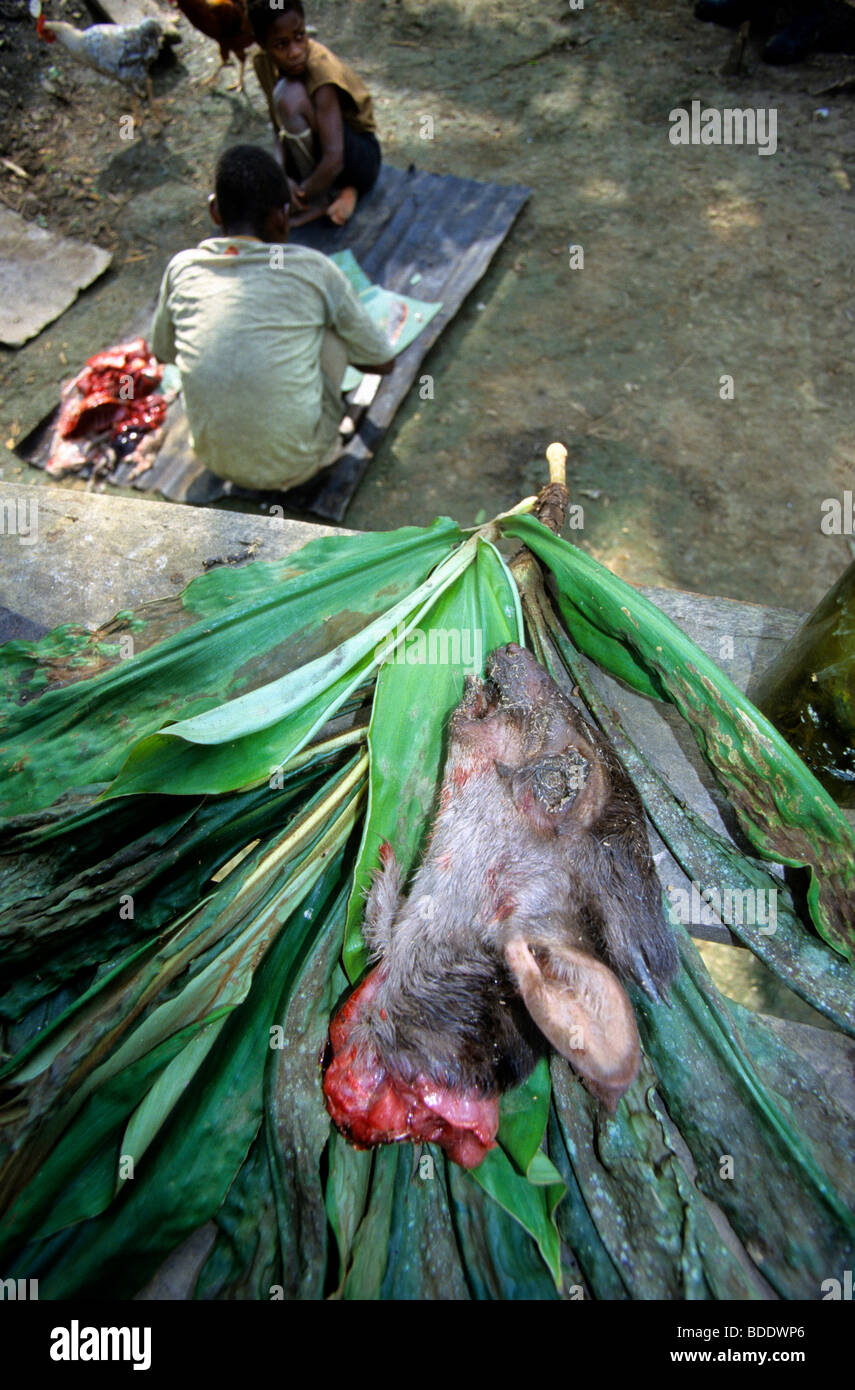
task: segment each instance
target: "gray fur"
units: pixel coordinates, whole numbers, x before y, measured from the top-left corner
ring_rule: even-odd
[[[512,935],[525,935],[554,980],[564,979],[560,950],[568,947],[599,958],[625,980],[632,979],[658,998],[677,969],[676,947],[662,916],[661,893],[649,852],[640,799],[610,745],[587,724],[531,654],[512,644],[491,654],[486,682],[468,679],[464,699],[452,715],[440,803],[422,864],[404,898],[398,865],[389,853],[368,895],[365,932],[374,956],[381,961],[386,978],[359,1025],[359,1037],[376,1049],[386,1066],[407,1078],[422,1074],[446,1085],[491,1093],[517,1083],[529,1072],[546,1043],[529,1018],[502,952]]]

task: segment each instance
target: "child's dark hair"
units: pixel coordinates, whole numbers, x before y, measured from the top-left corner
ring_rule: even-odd
[[[256,41],[263,47],[270,29],[277,18],[289,13],[297,13],[301,19],[305,18],[302,0],[279,0],[279,4],[273,0],[250,0],[248,8],[249,19]]]
[[[219,157],[215,172],[215,195],[223,229],[227,234],[238,227],[250,226],[256,236],[263,237],[265,224],[270,213],[288,203],[289,195],[287,180],[283,171],[271,154],[257,146],[245,144],[228,148]]]

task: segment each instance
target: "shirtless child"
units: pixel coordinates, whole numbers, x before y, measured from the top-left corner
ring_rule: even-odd
[[[274,8],[268,0],[251,0],[249,14],[253,31],[262,51],[254,60],[255,70],[266,96],[276,138],[277,155],[289,179],[293,225],[307,219],[307,214],[325,211],[334,224],[343,225],[352,215],[359,195],[371,190],[379,174],[381,158],[370,94],[358,75],[327,48],[307,36],[302,0],[284,0]]]

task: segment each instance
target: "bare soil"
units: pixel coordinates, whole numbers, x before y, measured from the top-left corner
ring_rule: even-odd
[[[719,75],[734,35],[697,22],[683,0],[587,0],[580,11],[559,0],[319,1],[308,10],[320,38],[358,68],[374,93],[385,157],[392,163],[529,186],[534,194],[486,276],[427,359],[434,399],[411,394],[386,437],[345,520],[356,529],[386,528],[449,514],[466,524],[505,508],[544,481],[543,450],[555,438],[569,445],[571,494],[584,508],[584,529],[567,534],[620,575],[636,583],[659,584],[807,611],[852,559],[853,538],[821,533],[822,501],[855,488],[853,235],[855,228],[853,94],[824,90],[855,72],[855,59],[818,53],[794,68],[774,69],[760,62],[760,39],[750,39],[741,76]],[[227,143],[267,139],[263,98],[249,69],[245,95],[227,91],[228,69],[207,89],[198,84],[219,62],[216,46],[178,17],[183,41],[153,80],[168,121],[160,135],[148,115],[134,140],[121,139],[121,120],[132,108],[127,90],[38,41],[24,4],[0,0],[0,155],[27,173],[27,178],[0,164],[0,198],[28,218],[111,249],[113,269],[57,321],[20,351],[0,349],[3,477],[54,485],[19,463],[13,448],[56,402],[60,383],[92,352],[120,338],[156,290],[170,255],[207,235],[206,197],[216,155]],[[768,157],[747,146],[673,146],[668,113],[695,100],[712,107],[775,108],[778,149]],[[74,0],[50,0],[49,14],[84,26],[90,18]],[[572,269],[569,246],[583,246],[584,268]],[[720,395],[724,375],[733,377],[733,400]]]

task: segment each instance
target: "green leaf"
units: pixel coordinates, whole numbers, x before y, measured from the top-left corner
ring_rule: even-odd
[[[384,1145],[372,1152],[372,1166],[369,1199],[353,1243],[351,1266],[341,1291],[341,1297],[347,1300],[372,1300],[379,1297],[387,1262],[397,1167],[401,1157],[400,1145]]]
[[[489,1151],[482,1162],[469,1175],[533,1237],[558,1289],[561,1285],[560,1241],[553,1217],[557,1205],[566,1190],[564,1182],[541,1148],[549,1113],[550,1099],[549,1069],[546,1059],[542,1058],[526,1082],[500,1098],[500,1123],[497,1137],[498,1147]]]
[[[33,1003],[68,982],[81,994],[85,982],[77,983],[76,974],[110,960],[200,902],[211,890],[211,878],[233,858],[236,846],[268,838],[321,774],[341,761],[355,735],[347,733],[318,746],[311,764],[284,774],[281,787],[265,787],[206,801],[150,797],[94,806],[63,817],[54,809],[6,823],[9,834],[0,857],[0,970],[6,987],[0,997],[0,1016],[20,1019]],[[6,1043],[13,1054],[27,1035],[27,1028],[16,1028]]]
[[[549,1113],[551,1089],[547,1059],[543,1056],[525,1082],[502,1096],[500,1100],[500,1123],[498,1139],[504,1149],[522,1173],[528,1174],[533,1162],[540,1151]]]
[[[369,678],[389,647],[413,626],[472,559],[475,539],[465,542],[399,603],[329,652],[275,680],[200,715],[175,723],[137,745],[105,796],[155,790],[177,794],[222,792],[261,781],[297,754],[311,738]]]
[[[346,1277],[350,1271],[353,1243],[365,1210],[373,1161],[371,1151],[358,1150],[341,1136],[335,1128],[330,1128],[328,1148],[328,1177],[325,1195],[326,1211],[337,1242],[339,1257],[338,1286],[334,1296],[339,1298]]]
[[[693,943],[680,925],[675,927],[684,967],[673,984],[671,1008],[653,1005],[631,990],[644,1049],[654,1065],[667,1109],[690,1149],[698,1171],[697,1183],[703,1192],[722,1209],[754,1263],[781,1298],[818,1298],[823,1278],[847,1265],[855,1237],[855,1218],[847,1208],[845,1193],[851,1193],[851,1155],[855,1141],[855,1124],[826,1098],[811,1111],[806,1102],[811,1088],[809,1068],[772,1035],[764,1023],[729,1005],[715,988]],[[767,1083],[753,1055],[761,1036],[768,1054],[777,1055],[793,1105]],[[822,1127],[834,1123],[838,1158],[823,1157]]]
[[[176,1030],[202,1018],[214,1007],[233,1007],[244,999],[258,964],[282,930],[289,912],[306,896],[351,833],[360,800],[360,782],[367,759],[363,758],[332,780],[332,787],[312,799],[286,831],[245,859],[208,902],[167,932],[109,970],[75,1005],[21,1051],[5,1069],[21,1089],[17,1097],[20,1115],[5,1127],[3,1139],[13,1149],[3,1175],[3,1201],[8,1202],[93,1089]],[[23,1142],[31,1133],[36,1136],[29,1148]]]
[[[558,1227],[577,1255],[593,1295],[598,1298],[669,1299],[738,1299],[763,1297],[763,1287],[746,1255],[724,1242],[707,1203],[694,1186],[678,1154],[679,1141],[655,1092],[655,1078],[647,1060],[613,1116],[606,1116],[560,1057],[552,1058],[555,1123],[550,1129],[550,1150],[560,1171],[567,1176],[569,1191],[557,1214]]]
[[[43,1239],[69,1225],[95,1215],[107,1207],[114,1197],[120,1147],[119,1141],[125,1120],[160,1073],[194,1035],[200,1025],[193,1025],[176,1034],[104,1084],[88,1100],[14,1205],[4,1213],[0,1257],[4,1261],[26,1239]]]
[[[475,1178],[484,1171],[487,1160],[471,1173],[450,1162],[445,1166],[460,1254],[471,1296],[480,1299],[526,1300],[555,1300],[559,1298],[558,1237],[549,1219],[544,1189],[534,1187],[518,1174],[502,1149],[495,1149],[487,1158],[497,1155],[488,1169],[486,1186]],[[516,1213],[512,1216],[503,1204],[509,1198],[513,1203]],[[543,1248],[552,1251],[551,1264],[544,1261]],[[495,1200],[489,1189],[494,1184],[499,1194]],[[545,1245],[539,1249],[538,1234]]]
[[[343,959],[348,976],[354,983],[365,968],[366,954],[361,934],[364,896],[379,861],[380,843],[390,841],[404,874],[413,866],[434,808],[445,752],[447,719],[462,697],[465,672],[480,673],[487,653],[511,640],[521,640],[519,602],[515,586],[497,550],[482,541],[478,546],[476,560],[435,603],[428,613],[421,646],[416,640],[400,645],[379,672],[368,738],[371,765],[368,808],[348,912]]]
[[[196,1080],[173,1110],[132,1183],[127,1183],[106,1212],[75,1229],[59,1260],[50,1243],[21,1252],[16,1267],[36,1270],[44,1297],[87,1296],[130,1297],[150,1278],[165,1255],[216,1212],[247,1155],[263,1118],[263,1075],[271,1058],[270,1031],[284,990],[296,984],[307,947],[327,925],[324,905],[341,885],[343,859],[339,853],[327,866],[310,897],[293,915],[256,972],[247,1000],[233,1011],[204,1062]]]
[[[207,1024],[198,1031],[164,1070],[130,1118],[121,1139],[120,1152],[122,1159],[131,1158],[134,1171],[154,1138],[183,1094],[191,1084],[225,1024],[227,1015],[225,1014],[215,1022]],[[115,1186],[117,1191],[126,1179],[117,1174]]]
[[[292,974],[281,1001],[264,1082],[264,1122],[243,1166],[216,1215],[218,1236],[198,1279],[194,1297],[291,1301],[323,1297],[327,1260],[327,1227],[319,1163],[331,1127],[323,1099],[318,1061],[326,1036],[332,1004],[341,992],[341,975],[335,964],[340,953],[348,887],[346,883],[320,923],[313,939],[307,937],[304,963]]]
[[[192,582],[182,597],[188,609],[205,615],[186,626],[186,611],[168,603],[170,636],[105,669],[101,655],[95,664],[99,673],[79,680],[57,654],[55,633],[35,644],[9,644],[0,650],[0,679],[5,672],[0,763],[0,815],[16,815],[50,805],[70,787],[108,781],[118,773],[131,746],[169,721],[194,716],[328,653],[405,598],[465,538],[453,522],[442,518],[427,528],[406,527],[396,532],[332,538],[310,544],[281,562],[257,562],[243,570],[217,570]],[[70,684],[33,693],[26,681],[31,670]],[[131,615],[114,626],[137,641],[140,620]],[[39,747],[50,747],[50,758],[36,755]],[[162,605],[152,604],[144,612],[155,616]]]

